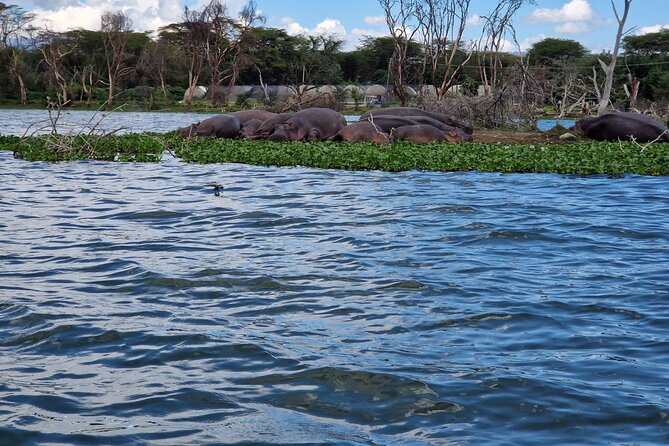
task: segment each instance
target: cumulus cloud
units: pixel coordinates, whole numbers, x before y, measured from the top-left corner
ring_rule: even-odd
[[[166,0],[88,0],[84,2],[77,0],[31,0],[35,7],[32,11],[36,14],[37,24],[45,24],[53,31],[66,31],[73,28],[82,28],[96,30],[100,29],[100,17],[104,11],[114,11],[119,10],[125,13],[132,21],[132,30],[141,31],[155,30],[162,26],[180,21],[183,13],[183,7],[177,2]],[[231,16],[236,16],[247,0],[222,0]],[[194,9],[200,8],[210,0],[199,0],[190,7]]]
[[[535,10],[527,17],[526,22],[531,24],[554,23],[559,23],[554,29],[557,33],[567,34],[576,34],[589,32],[593,23],[600,23],[601,21],[594,12],[588,0],[570,0],[559,9],[541,8]]]
[[[528,23],[547,23],[570,22],[575,22],[591,20],[594,15],[592,8],[587,0],[571,0],[559,9],[539,8],[532,12],[527,19]]]
[[[658,24],[650,26],[645,26],[638,29],[636,33],[638,35],[648,34],[651,33],[655,33],[665,29],[669,29],[669,24]]]
[[[349,33],[339,19],[326,18],[317,24],[312,28],[305,27],[291,17],[284,17],[278,18],[274,17],[271,20],[276,26],[283,29],[290,35],[302,35],[313,36],[324,35],[328,36],[333,35],[337,38],[344,41],[343,50],[348,51],[353,50],[359,42],[362,37],[369,36],[380,36],[387,35],[387,33],[370,29],[364,29],[354,28]]]
[[[483,20],[481,16],[477,14],[473,14],[473,15],[467,18],[466,24],[469,26],[477,26],[481,24]]]

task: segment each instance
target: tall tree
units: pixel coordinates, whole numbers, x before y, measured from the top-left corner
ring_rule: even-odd
[[[483,27],[482,36],[478,44],[478,52],[480,76],[483,85],[487,94],[491,94],[498,85],[499,81],[498,73],[502,66],[502,61],[499,55],[503,52],[503,47],[509,35],[516,43],[515,31],[513,24],[513,19],[520,8],[526,4],[535,4],[534,0],[500,0],[492,12],[482,18],[483,22]]]
[[[622,16],[619,14],[614,0],[611,0],[612,7],[618,24],[618,29],[616,34],[616,38],[612,54],[611,61],[608,65],[600,59],[598,60],[606,76],[601,98],[598,108],[598,116],[606,113],[610,100],[614,74],[615,69],[623,35],[625,34],[625,25],[632,1],[633,0],[624,0],[624,7]]]
[[[19,89],[19,100],[21,104],[25,104],[27,96],[26,84],[24,79],[24,75],[26,71],[26,66],[23,60],[28,46],[24,40],[26,36],[23,34],[32,34],[36,29],[29,24],[35,19],[35,14],[26,12],[23,8],[15,5],[7,5],[0,2],[0,64],[6,63],[9,67],[9,71],[13,79],[15,79]]]
[[[473,53],[470,51],[457,62],[457,58],[461,52],[460,48],[468,17],[468,12],[471,0],[424,0],[417,3],[416,8],[416,14],[424,48],[424,67],[429,64],[432,85],[436,88],[437,99],[441,100],[447,92],[461,69],[469,60]]]
[[[59,103],[62,105],[68,104],[71,100],[69,96],[68,73],[63,60],[76,49],[76,44],[65,34],[52,31],[47,28],[40,32],[39,37],[40,41],[39,48],[42,55],[42,60],[48,67],[47,76],[49,84],[59,92]]]
[[[394,48],[393,55],[389,65],[389,77],[392,72],[393,92],[399,100],[401,105],[404,106],[408,103],[408,92],[407,88],[408,84],[408,54],[411,43],[415,35],[419,29],[416,22],[417,4],[417,0],[378,0],[384,12],[385,18],[393,43]]]
[[[103,38],[107,72],[108,92],[107,106],[112,106],[116,93],[116,89],[119,79],[133,72],[137,67],[126,64],[128,58],[128,54],[126,48],[131,29],[131,20],[120,10],[118,11],[105,11],[101,16],[101,30]]]

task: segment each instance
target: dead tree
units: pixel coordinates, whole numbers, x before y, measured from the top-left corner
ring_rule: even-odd
[[[394,49],[392,58],[389,64],[389,78],[392,74],[393,91],[403,107],[408,103],[407,78],[409,49],[412,41],[419,28],[416,25],[417,0],[378,0],[383,9],[386,21],[393,43]]]
[[[467,20],[468,12],[471,0],[424,0],[416,3],[416,14],[423,43],[425,57],[423,67],[429,64],[431,72],[431,81],[436,90],[437,99],[441,101],[453,83],[459,72],[469,60],[473,54],[470,50],[465,58],[456,64],[456,59],[462,42]]]
[[[131,29],[131,20],[120,10],[118,11],[105,11],[101,16],[101,28],[107,72],[108,92],[107,106],[112,106],[116,93],[116,89],[119,79],[131,73],[135,70],[135,66],[128,66],[126,63],[129,56],[126,51],[126,47]]]
[[[6,5],[0,2],[0,58],[7,60],[9,69],[11,75],[16,81],[19,88],[19,100],[21,104],[26,104],[27,96],[26,84],[24,80],[24,74],[27,68],[23,59],[31,41],[35,41],[32,37],[36,29],[29,24],[35,19],[35,14],[25,12],[21,7],[14,5]]]
[[[606,113],[610,100],[614,74],[622,38],[626,33],[624,29],[628,15],[632,0],[624,0],[624,8],[622,16],[620,16],[616,7],[614,0],[611,0],[612,7],[618,24],[618,29],[616,34],[616,38],[612,54],[611,62],[608,65],[598,58],[600,65],[606,76],[604,86],[598,108],[598,116]]]
[[[197,88],[207,55],[209,32],[209,26],[205,19],[205,15],[202,12],[185,7],[183,15],[184,22],[181,24],[183,36],[183,46],[189,58],[188,83],[188,87],[185,99],[186,106],[190,109],[195,89]]]
[[[55,89],[59,91],[59,97],[58,106],[67,105],[70,101],[68,90],[68,82],[66,78],[66,70],[62,60],[76,49],[76,44],[72,43],[65,35],[50,30],[47,28],[41,32],[39,37],[40,41],[39,48],[42,55],[42,61],[48,66],[49,82]]]
[[[534,4],[534,0],[500,0],[491,13],[486,16],[482,17],[484,24],[481,38],[479,39],[477,52],[478,58],[480,75],[486,94],[492,94],[494,90],[500,82],[499,72],[502,67],[501,61],[499,56],[505,42],[506,37],[510,34],[514,42],[516,41],[513,25],[513,19],[518,10],[525,4]]]

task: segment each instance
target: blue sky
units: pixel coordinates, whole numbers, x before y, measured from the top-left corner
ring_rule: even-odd
[[[294,34],[335,34],[346,41],[346,49],[353,49],[364,35],[374,36],[387,35],[387,28],[382,19],[382,10],[377,0],[256,0],[258,8],[266,17],[268,26],[284,28]],[[536,0],[536,5],[529,5],[520,10],[515,19],[515,26],[518,40],[523,50],[533,43],[547,37],[567,38],[579,41],[592,51],[611,50],[617,26],[609,0]],[[98,29],[100,13],[107,9],[122,10],[131,17],[135,30],[149,30],[179,20],[184,4],[196,8],[208,0],[171,1],[167,0],[22,0],[15,2],[7,1],[6,4],[16,4],[27,10],[36,11],[39,15],[38,26],[48,21],[50,29],[59,30],[75,27]],[[632,33],[636,34],[659,30],[661,26],[669,28],[669,0],[633,0],[630,15],[627,22],[629,28],[635,27]],[[480,36],[481,26],[476,24],[476,17],[486,15],[497,4],[497,0],[472,0],[470,8],[470,23],[467,28],[466,37],[474,40]],[[234,15],[247,0],[222,0]],[[622,9],[623,0],[613,0]]]

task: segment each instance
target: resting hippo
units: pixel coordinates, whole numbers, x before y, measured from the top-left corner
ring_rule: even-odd
[[[244,122],[243,122],[241,127],[240,136],[244,138],[249,138],[255,135],[260,127],[263,123],[263,121],[258,119],[250,119]]]
[[[651,118],[641,114],[626,112],[618,112],[605,114],[594,118],[585,119],[578,121],[574,127],[575,130],[581,130],[587,137],[602,141],[634,140],[641,143],[654,141],[663,142],[669,142],[669,131],[667,127]]]
[[[192,124],[185,128],[178,128],[177,133],[184,137],[198,136],[205,137],[234,138],[238,137],[241,129],[241,125],[240,121],[237,117],[230,115],[217,115],[197,123]]]
[[[411,118],[400,116],[382,115],[380,116],[370,116],[365,119],[361,118],[359,122],[369,122],[373,124],[377,129],[383,132],[390,133],[392,129],[407,125],[415,125],[419,123]]]
[[[469,134],[473,134],[473,126],[466,122],[458,120],[454,117],[443,114],[430,112],[416,108],[406,107],[388,107],[369,111],[361,115],[360,121],[371,115],[379,116],[382,115],[407,116],[426,116],[437,120],[447,125],[460,128]]]
[[[389,142],[389,136],[386,132],[381,131],[372,123],[368,121],[359,121],[347,125],[336,134],[328,139],[332,141],[344,141],[361,142],[365,141],[370,142],[374,142],[380,144],[385,144]]]
[[[391,141],[409,141],[421,143],[425,143],[435,141],[457,142],[472,141],[472,136],[459,129],[454,129],[446,132],[429,125],[423,124],[418,124],[399,127],[393,130],[390,136]]]
[[[334,135],[346,126],[346,121],[343,115],[329,108],[308,108],[296,112],[289,118],[282,123],[277,124],[275,130],[275,134],[285,133],[285,136],[288,141],[321,141],[329,138]]]
[[[271,117],[264,121],[257,129],[254,135],[247,138],[249,139],[266,139],[276,131],[276,126],[284,122],[294,114],[292,113],[281,113]]]
[[[276,113],[264,110],[256,109],[250,110],[245,110],[233,112],[229,113],[229,114],[237,117],[243,125],[250,120],[256,119],[257,120],[264,121],[276,115]]]

